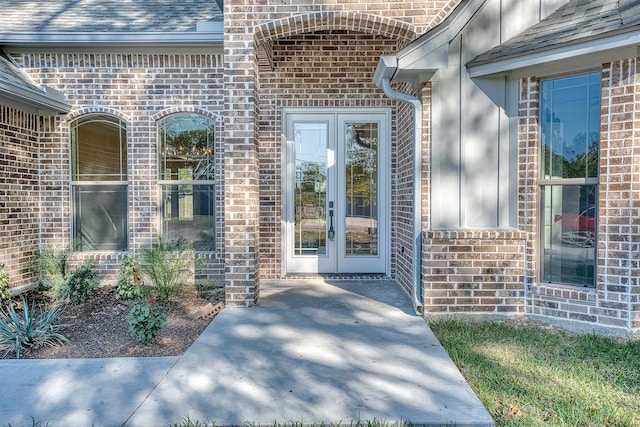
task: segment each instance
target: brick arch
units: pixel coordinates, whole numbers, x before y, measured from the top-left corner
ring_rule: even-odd
[[[267,22],[257,26],[254,35],[254,40],[260,65],[268,65],[273,66],[272,53],[273,42],[278,39],[300,34],[331,30],[344,30],[382,36],[399,41],[400,46],[404,46],[416,38],[417,34],[413,25],[399,20],[365,13],[342,11],[330,11],[326,12],[317,12],[297,15]]]
[[[197,114],[208,118],[218,123],[222,123],[222,117],[218,114],[203,109],[187,106],[175,106],[158,112],[151,117],[151,121],[155,122],[174,114],[184,113],[188,113]]]
[[[97,106],[90,107],[86,107],[76,110],[70,112],[64,117],[64,121],[68,123],[82,116],[90,114],[104,114],[113,116],[120,119],[124,121],[128,127],[131,121],[131,117],[114,108]]]

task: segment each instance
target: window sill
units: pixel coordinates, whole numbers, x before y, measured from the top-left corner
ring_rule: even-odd
[[[543,297],[547,297],[562,298],[576,301],[589,302],[595,302],[597,295],[597,289],[593,287],[589,287],[574,285],[570,285],[554,283],[537,283],[528,285],[528,289],[534,296]]]

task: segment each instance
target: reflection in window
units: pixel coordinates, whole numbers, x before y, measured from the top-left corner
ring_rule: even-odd
[[[542,218],[544,249],[543,270],[543,281],[561,283],[588,286],[593,286],[595,282],[596,200],[596,185],[549,185],[543,187],[543,196],[545,210]]]
[[[214,147],[214,122],[206,117],[195,114],[175,114],[158,122],[159,142],[159,177],[162,197],[161,210],[162,231],[165,241],[177,243],[191,243],[197,251],[215,251],[215,187],[212,182],[215,176]]]
[[[294,127],[295,141],[295,160],[296,174],[294,251],[295,255],[326,255],[326,241],[327,225],[326,208],[327,186],[327,134],[328,128],[326,123],[296,123]]]
[[[593,287],[595,283],[597,220],[597,207],[600,113],[600,73],[592,73],[583,75],[545,81],[541,84],[541,177],[540,181],[542,206],[541,219],[541,232],[543,256],[541,277],[543,281]]]
[[[82,251],[99,250],[127,250],[127,162],[126,127],[123,121],[107,115],[93,114],[79,118],[70,124],[72,164],[72,186],[73,218],[72,229],[74,250]]]
[[[377,187],[378,157],[377,159],[378,123],[346,123],[346,130],[345,189],[346,199],[346,256],[378,255],[377,237],[378,225]]]

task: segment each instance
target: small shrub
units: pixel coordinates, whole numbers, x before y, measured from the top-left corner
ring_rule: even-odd
[[[169,297],[177,293],[181,287],[187,284],[194,273],[196,260],[193,250],[182,244],[170,244],[161,240],[142,252],[144,262],[141,269],[147,274],[154,286],[149,290],[153,292],[159,301],[168,301]]]
[[[142,275],[140,263],[137,257],[128,254],[124,256],[121,262],[121,266],[119,274],[118,284],[116,292],[116,299],[125,299],[129,300],[138,298],[145,295],[144,281]]]
[[[150,344],[161,329],[166,320],[166,318],[161,314],[157,305],[146,302],[139,302],[132,305],[126,318],[130,331],[139,338],[146,345]]]
[[[58,252],[50,246],[38,254],[38,258],[33,265],[33,270],[39,277],[41,286],[47,290],[57,286],[61,286],[65,282],[67,273],[69,249]]]
[[[89,301],[93,295],[99,283],[95,262],[92,260],[87,260],[78,268],[71,272],[65,283],[61,286],[60,298],[55,298],[61,301],[67,301],[71,304],[76,305],[80,303]]]
[[[11,290],[9,286],[9,277],[4,264],[0,264],[0,310],[14,304],[12,299],[13,295]]]
[[[20,359],[20,353],[24,347],[37,348],[47,345],[64,344],[70,342],[65,336],[58,332],[59,329],[68,325],[53,325],[64,311],[62,306],[55,307],[46,311],[39,310],[36,314],[36,308],[35,304],[30,307],[26,300],[22,297],[22,302],[23,310],[22,314],[18,314],[14,306],[8,306],[7,310],[0,310],[0,349],[4,350],[2,358],[6,357],[10,352],[15,352],[16,358]]]

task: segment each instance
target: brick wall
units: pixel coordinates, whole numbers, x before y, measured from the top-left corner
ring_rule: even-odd
[[[72,120],[90,113],[103,113],[118,117],[126,122],[128,159],[128,213],[129,249],[133,252],[150,243],[158,233],[157,136],[156,121],[176,112],[194,112],[210,117],[216,122],[215,151],[217,170],[216,186],[217,190],[216,231],[217,251],[209,255],[208,274],[216,277],[223,273],[224,253],[224,189],[223,164],[224,154],[222,116],[224,101],[222,89],[222,57],[218,55],[128,54],[48,54],[28,53],[14,57],[38,83],[63,91],[71,105],[71,111],[66,117],[45,119],[42,133],[40,157],[43,217],[42,222],[41,245],[62,249],[70,246],[71,229],[69,124]],[[104,252],[75,253],[72,261],[77,263],[88,257],[98,261],[102,278],[107,281],[115,281],[122,253]]]
[[[598,267],[597,306],[589,313],[596,317],[598,323],[623,328],[635,328],[636,332],[640,332],[639,301],[640,290],[638,261],[640,257],[640,127],[640,74],[638,57],[603,65],[601,86],[602,90],[601,143],[598,242]]]
[[[520,228],[527,232],[527,275],[526,310],[531,316],[552,322],[563,321],[563,327],[580,330],[599,330],[638,334],[640,329],[640,289],[638,263],[640,248],[640,229],[638,219],[640,215],[640,147],[638,117],[640,94],[638,78],[638,60],[634,58],[602,65],[601,81],[600,184],[599,188],[597,270],[596,289],[591,289],[537,282],[537,232],[538,190],[537,184],[538,162],[538,113],[539,81],[533,77],[523,80],[521,86],[519,138],[520,142],[519,219]]]
[[[414,262],[413,218],[414,214],[413,184],[416,178],[414,168],[414,121],[413,106],[403,103],[398,106],[397,122],[398,136],[392,147],[393,154],[392,181],[392,210],[393,232],[391,248],[392,260],[392,275],[397,279],[398,283],[409,295],[412,291],[415,271]],[[399,88],[402,92],[411,93],[410,85],[403,85],[406,87]]]
[[[261,272],[265,278],[276,278],[282,275],[282,245],[281,224],[282,198],[281,194],[282,182],[281,163],[282,159],[281,120],[283,108],[339,108],[394,107],[396,103],[385,96],[371,81],[379,55],[392,53],[397,45],[396,41],[376,36],[346,31],[324,31],[315,33],[289,37],[274,42],[274,70],[262,68],[260,74],[260,202]],[[396,155],[395,133],[393,139],[392,157]]]
[[[253,170],[256,122],[258,130],[259,177],[246,177],[243,185],[259,180],[260,234],[255,236],[254,213],[244,212],[242,218],[227,213],[227,220],[233,221],[239,236],[243,234],[250,245],[257,241],[260,248],[259,260],[253,260],[253,254],[246,256],[252,260],[238,267],[244,272],[257,267],[260,277],[279,277],[282,273],[281,187],[281,116],[283,107],[393,107],[392,163],[398,165],[396,156],[403,156],[402,162],[406,161],[406,137],[396,134],[395,104],[370,82],[380,55],[393,53],[426,30],[440,23],[460,0],[411,3],[397,1],[361,1],[345,3],[338,0],[299,2],[286,0],[274,5],[264,1],[232,0],[225,3],[225,60],[229,74],[226,81],[228,87],[238,88],[248,95],[229,98],[230,104],[237,102],[233,109],[259,111],[258,117],[245,116],[237,130],[248,149],[243,157],[239,155],[232,161],[238,166],[244,162],[246,170]],[[406,191],[408,171],[403,182],[393,179],[394,213],[399,212],[395,189]],[[394,275],[397,245],[392,248],[392,272]],[[250,97],[256,102],[255,110],[246,104]],[[254,75],[254,68],[245,64],[259,64],[258,73]],[[390,242],[396,242],[398,235],[392,234]],[[228,197],[227,204],[228,210],[233,199]],[[255,302],[247,295],[249,305]],[[226,271],[235,271],[236,265]],[[411,252],[406,250],[405,254],[410,257]]]
[[[0,264],[5,264],[8,273],[11,287],[21,287],[33,284],[34,280],[30,267],[38,252],[40,233],[40,212],[38,160],[40,117],[5,106],[0,106],[0,229]]]
[[[430,316],[436,316],[446,313],[477,313],[503,315],[524,313],[524,263],[525,241],[524,234],[517,231],[460,231],[430,231],[425,234],[424,244],[423,281],[425,305],[425,311]]]

